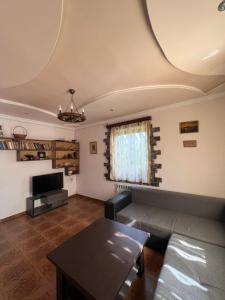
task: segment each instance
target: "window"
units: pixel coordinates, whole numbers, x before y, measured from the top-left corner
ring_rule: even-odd
[[[110,180],[121,181],[143,184],[150,184],[150,172],[151,174],[150,165],[150,127],[151,129],[150,117],[149,119],[138,122],[125,122],[120,125],[116,126],[112,126],[110,132]]]

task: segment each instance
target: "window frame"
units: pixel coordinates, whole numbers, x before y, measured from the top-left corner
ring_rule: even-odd
[[[126,183],[131,184],[145,186],[159,186],[160,182],[162,182],[162,178],[156,176],[157,171],[162,167],[162,165],[157,163],[155,163],[155,158],[156,160],[158,155],[162,155],[160,150],[155,150],[154,147],[160,139],[159,135],[155,137],[153,134],[155,132],[159,132],[161,128],[157,127],[153,127],[151,123],[150,126],[150,138],[149,136],[150,143],[150,147],[151,151],[150,156],[150,172],[151,170],[150,179],[150,183],[140,183],[128,181],[120,180],[121,181],[112,180],[110,177],[110,155],[111,151],[110,146],[110,140],[111,130],[113,127],[117,127],[145,121],[150,121],[153,119],[149,116],[141,118],[140,118],[123,122],[106,125],[107,132],[105,133],[106,137],[103,141],[105,142],[106,146],[106,150],[104,154],[105,158],[107,162],[104,163],[104,167],[105,167],[107,171],[104,175],[107,181],[122,183]]]

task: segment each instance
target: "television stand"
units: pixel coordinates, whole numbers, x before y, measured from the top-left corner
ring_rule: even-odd
[[[50,211],[58,207],[68,204],[67,200],[68,198],[68,190],[62,189],[58,190],[57,190],[45,193],[40,195],[36,195],[31,197],[26,198],[26,212],[29,216],[34,217]],[[35,201],[38,201],[36,200],[40,200],[40,205],[36,206],[35,205]]]

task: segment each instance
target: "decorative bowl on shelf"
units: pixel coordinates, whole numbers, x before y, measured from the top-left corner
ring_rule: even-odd
[[[13,131],[13,135],[14,139],[19,140],[21,140],[26,139],[27,135],[27,131],[26,128],[25,128],[21,126],[17,126],[15,127],[14,127]]]

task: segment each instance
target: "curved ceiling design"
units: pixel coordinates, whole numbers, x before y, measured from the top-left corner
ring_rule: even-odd
[[[147,4],[149,17],[156,37],[165,55],[170,62],[179,69],[190,73],[202,75],[225,75],[225,35],[223,31],[225,27],[225,12],[219,12],[217,9],[219,2],[218,0],[190,0],[187,2],[183,0],[172,0],[166,3],[161,0],[146,0]]]
[[[27,0],[18,1],[18,14],[15,8],[15,1],[10,0],[0,5],[1,11],[5,8],[5,15],[0,20],[0,36],[6,35],[6,42],[4,46],[0,45],[0,76],[0,98],[27,105],[56,114],[59,105],[65,106],[68,99],[66,93],[69,88],[76,88],[75,100],[79,106],[85,106],[87,112],[88,122],[101,120],[108,117],[115,117],[155,107],[182,101],[203,95],[225,81],[225,76],[204,76],[191,74],[181,71],[168,62],[159,46],[151,29],[144,1],[136,0],[116,0],[112,1],[98,0],[66,0],[63,5],[63,21],[61,26],[62,1],[58,0],[41,1]],[[21,107],[15,113],[16,105],[8,110],[11,114],[20,112],[22,117],[29,109],[29,118],[37,118],[37,110],[31,110],[27,106]],[[40,111],[38,113],[43,113],[43,119],[49,118],[49,122],[52,122],[53,116]],[[15,28],[26,10],[22,24]],[[7,24],[11,21],[9,29],[2,29],[3,24]],[[12,13],[6,10],[13,3],[14,8]],[[31,37],[31,42],[27,44],[27,37]],[[6,114],[6,105],[12,105],[4,103],[4,110]],[[114,112],[105,111],[113,107]],[[32,37],[32,33],[36,36],[37,41]],[[28,28],[26,33],[21,29]]]
[[[119,117],[128,114],[132,114],[152,109],[161,106],[170,105],[176,103],[178,98],[180,102],[198,97],[205,95],[202,91],[189,86],[169,85],[158,85],[154,86],[150,86],[133,88],[130,89],[112,92],[98,98],[94,101],[85,107],[85,112],[87,115],[87,123],[89,123],[106,120],[112,118]]]
[[[5,1],[1,1],[0,8],[0,55],[0,88],[12,87],[29,81],[38,75],[48,63],[56,45],[60,30],[62,17],[63,5],[63,0],[40,0],[36,1],[32,0],[22,0],[18,1],[9,0]]]
[[[56,114],[52,113],[48,111],[44,110],[28,105],[22,104],[17,102],[0,99],[0,111],[1,115],[6,115],[11,116],[28,119],[38,121],[62,125],[62,123],[56,118]]]
[[[175,85],[157,85],[153,86],[146,86],[114,91],[98,97],[91,99],[91,102],[85,106],[85,113],[87,117],[85,124],[104,120],[109,118],[123,116],[121,115],[131,114],[145,110],[148,110],[160,106],[172,104],[177,102],[177,97],[179,97],[179,102],[205,95],[201,90],[189,86]],[[33,120],[46,121],[62,125],[63,123],[56,118],[56,114],[46,110],[41,109],[37,107],[17,102],[0,99],[0,110],[2,114],[13,115],[19,117],[24,117],[28,119],[32,118]]]

